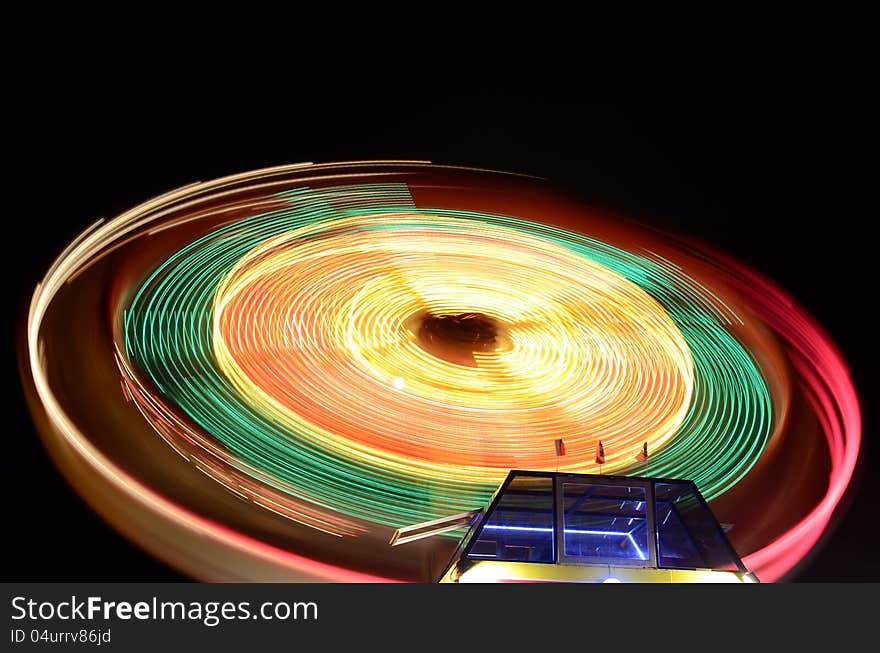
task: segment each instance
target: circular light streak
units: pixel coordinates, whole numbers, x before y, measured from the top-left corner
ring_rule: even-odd
[[[775,332],[827,435],[832,482],[817,507],[746,559],[764,580],[777,579],[801,559],[824,530],[852,475],[860,430],[857,402],[842,361],[825,334],[777,289],[742,267],[715,254],[707,267],[686,266],[637,242],[599,237],[502,211],[417,200],[407,179],[361,179],[372,174],[370,164],[354,164],[337,176],[338,166],[295,167],[251,173],[186,189],[144,205],[89,233],[63,254],[35,295],[29,321],[29,363],[36,391],[60,439],[85,452],[102,479],[181,529],[189,528],[160,495],[134,499],[147,486],[117,468],[70,423],[52,393],[39,348],[40,322],[59,288],[115,248],[208,218],[209,224],[137,279],[127,279],[112,309],[112,349],[125,399],[188,463],[254,509],[286,518],[302,531],[343,539],[366,538],[390,528],[480,507],[511,468],[600,472],[594,458],[600,440],[607,456],[601,472],[692,479],[710,501],[731,492],[771,452],[771,438],[782,438],[787,406],[758,343]],[[443,356],[444,343],[425,342],[426,324],[457,324],[461,317],[479,319],[482,340]],[[335,566],[277,554],[289,566],[333,578]],[[231,542],[232,529],[210,531],[214,542]],[[257,196],[237,203],[227,197],[244,188]],[[636,460],[644,442],[651,453],[647,461]],[[565,441],[565,456],[556,456],[554,441]],[[406,163],[406,171],[435,169]],[[321,183],[308,184],[306,171]]]
[[[633,472],[633,455],[646,440],[654,453],[645,473],[698,479],[707,496],[717,495],[747,472],[769,437],[770,397],[754,360],[725,329],[720,309],[697,301],[697,288],[659,263],[576,234],[504,216],[401,206],[407,187],[370,185],[305,191],[286,198],[286,207],[239,221],[206,235],[161,265],[138,291],[125,316],[125,353],[172,402],[245,463],[297,490],[319,505],[351,517],[396,526],[467,509],[484,501],[511,468],[599,471],[593,460],[600,439],[607,445],[605,472]],[[506,326],[508,342],[496,351],[477,355],[476,368],[451,363],[423,351],[409,322],[417,313],[455,314],[477,307]],[[565,438],[565,460],[556,459],[553,441]],[[406,393],[394,390],[394,378],[408,378]],[[421,505],[427,487],[433,504]]]

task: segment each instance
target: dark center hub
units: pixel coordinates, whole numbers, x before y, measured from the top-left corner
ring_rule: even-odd
[[[497,320],[477,312],[466,312],[457,314],[445,315],[428,314],[423,317],[418,332],[418,339],[421,346],[430,353],[445,360],[463,365],[476,366],[474,353],[492,351],[497,348],[500,328]]]

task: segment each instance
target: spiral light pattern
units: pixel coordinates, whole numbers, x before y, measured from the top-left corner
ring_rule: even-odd
[[[419,548],[387,547],[390,529],[481,507],[512,468],[690,479],[733,521],[744,562],[764,580],[782,578],[821,538],[853,477],[862,432],[858,402],[845,363],[827,335],[788,295],[758,275],[702,245],[668,241],[579,206],[556,205],[542,186],[537,201],[523,180],[489,179],[489,172],[436,167],[418,161],[286,166],[193,185],[157,198],[83,234],[63,252],[35,291],[28,318],[26,376],[52,456],[105,517],[174,564],[207,578],[357,580],[418,579]],[[106,402],[96,409],[91,399],[102,385]],[[100,306],[107,309],[107,322],[93,323]],[[595,463],[600,440],[606,463]],[[637,458],[647,442],[648,460]]]
[[[373,184],[286,193],[286,207],[239,221],[204,236],[160,266],[140,290],[126,313],[126,354],[170,400],[234,454],[239,471],[269,476],[295,498],[293,512],[302,513],[301,500],[345,517],[396,526],[479,506],[511,468],[599,471],[593,460],[599,439],[606,445],[606,472],[633,472],[635,454],[646,441],[653,453],[646,474],[696,478],[709,498],[723,492],[747,472],[766,442],[770,426],[770,396],[755,361],[725,329],[725,308],[663,262],[626,252],[580,235],[504,216],[414,207],[404,185]],[[421,349],[410,323],[419,313],[452,314],[478,309],[505,326],[506,340],[496,351],[475,354],[475,367],[448,362]],[[561,463],[555,456],[553,441],[563,437],[568,453]],[[344,533],[329,512],[320,518],[322,528]]]

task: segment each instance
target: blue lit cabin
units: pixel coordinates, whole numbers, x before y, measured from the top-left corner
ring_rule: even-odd
[[[396,545],[463,526],[470,527],[438,580],[445,582],[757,582],[755,576],[746,569],[695,485],[691,481],[527,471],[511,471],[486,508],[397,530],[391,542]]]

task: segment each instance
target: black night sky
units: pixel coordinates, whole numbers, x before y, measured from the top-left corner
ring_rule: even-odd
[[[3,126],[18,179],[6,186],[6,292],[9,327],[18,327],[34,284],[63,246],[97,216],[109,217],[154,195],[189,182],[281,163],[369,159],[423,159],[541,175],[595,203],[669,230],[691,234],[740,259],[786,288],[827,327],[847,358],[863,405],[864,429],[860,479],[834,532],[796,576],[800,581],[880,581],[877,551],[878,454],[875,364],[877,153],[876,49],[858,28],[824,26],[817,32],[706,31],[688,40],[629,32],[611,44],[601,45],[575,21],[560,19],[516,27],[498,22],[463,27],[448,15],[444,37],[391,24],[368,34],[321,31],[305,44],[273,41],[241,51],[220,34],[179,50],[155,37],[116,36],[100,42],[71,38],[58,44],[53,56],[20,60],[5,83],[14,117]],[[137,549],[99,520],[62,479],[44,453],[22,397],[11,331],[7,339],[7,439],[2,464],[9,553],[4,577],[19,580],[175,580],[178,574]]]

